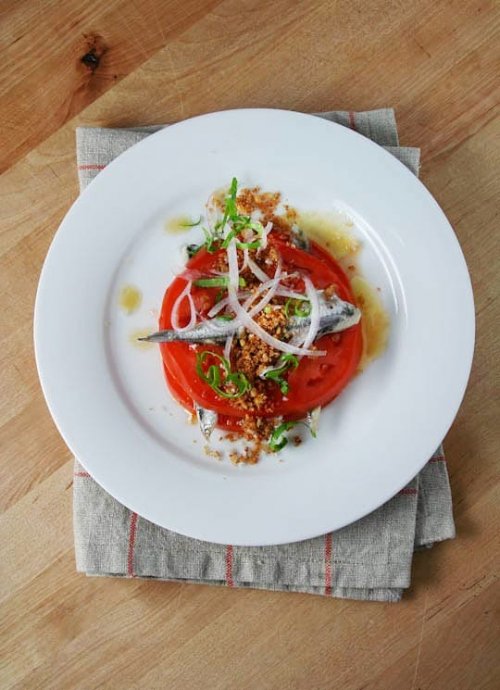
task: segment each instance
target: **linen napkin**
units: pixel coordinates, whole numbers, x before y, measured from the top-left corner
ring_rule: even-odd
[[[394,602],[400,600],[404,589],[409,587],[413,551],[455,536],[450,488],[444,454],[441,446],[416,478],[386,504],[355,523],[329,534],[301,542],[277,546],[251,547],[212,544],[183,536],[160,527],[130,511],[105,492],[75,459],[74,484],[74,532],[77,570],[88,575],[134,577],[319,594],[333,597]],[[79,128],[76,133],[79,181],[81,190],[111,161],[129,147],[160,128],[160,126],[127,129]],[[382,109],[366,112],[329,112],[316,115],[351,128],[383,146],[417,175],[419,166],[419,149],[400,147],[393,109]]]

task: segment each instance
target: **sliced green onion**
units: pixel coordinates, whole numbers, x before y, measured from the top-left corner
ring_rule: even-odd
[[[295,316],[300,317],[306,317],[310,315],[311,311],[311,306],[309,301],[305,300],[301,301],[297,300],[297,304],[295,306],[295,311],[294,309]]]
[[[194,281],[193,282],[194,285],[200,287],[227,287],[229,283],[228,277],[220,276],[221,277],[207,278],[201,278]],[[239,287],[246,287],[246,282],[244,278],[240,277],[239,280]]]
[[[285,396],[289,391],[289,386],[288,381],[283,378],[283,374],[290,368],[297,368],[299,364],[298,358],[294,355],[290,353],[284,353],[277,362],[283,362],[282,366],[271,370],[263,374],[264,378],[275,381],[279,385],[281,393]]]
[[[244,229],[250,229],[254,231],[257,235],[257,239],[249,242],[244,242],[238,241],[236,244],[237,247],[241,249],[257,249],[261,247],[264,228],[260,222],[255,222],[251,221],[250,217],[246,217],[239,216],[244,219],[244,223],[240,228],[236,222],[234,227],[238,227],[238,232],[240,232]]]
[[[239,240],[235,241],[237,249],[246,249],[251,250],[260,248],[262,243],[262,238],[264,229],[262,224],[258,221],[252,221],[251,217],[243,215],[238,213],[237,204],[237,196],[238,184],[237,179],[233,177],[225,202],[224,212],[222,220],[217,222],[214,227],[214,232],[211,232],[205,228],[202,228],[205,235],[205,247],[209,253],[213,253],[219,248],[227,249],[232,240],[238,237],[240,233],[247,229],[251,229],[257,235],[256,239],[246,242]],[[224,230],[228,221],[232,221],[232,227],[225,238],[223,238]]]
[[[238,215],[237,210],[236,200],[237,192],[237,185],[238,187],[237,179],[233,177],[229,191],[229,193],[226,198],[224,215],[222,221],[220,225],[220,229],[223,230],[229,218],[233,218]]]
[[[293,304],[293,310],[294,316],[303,318],[309,316],[311,312],[311,308],[309,300],[305,299],[301,300],[293,298],[290,298],[286,301],[284,311],[285,311],[285,315],[288,319],[291,314],[292,306]]]
[[[204,246],[209,253],[214,253],[218,248],[219,238],[213,234],[206,228],[202,226],[202,230],[205,236],[205,242]]]
[[[297,356],[291,353],[285,353],[281,355],[280,359],[288,364],[288,366],[292,366],[293,368],[297,368],[299,364],[299,360]]]
[[[285,435],[291,429],[299,425],[303,425],[307,427],[314,439],[316,436],[316,432],[312,430],[311,426],[304,421],[290,421],[284,422],[275,428],[272,433],[269,442],[269,447],[271,451],[275,452],[280,450],[286,446],[288,442],[288,440]]]
[[[196,371],[201,380],[208,384],[220,397],[231,399],[240,397],[250,389],[250,383],[244,374],[240,372],[232,372],[229,361],[220,355],[211,351],[207,350],[196,354]],[[204,364],[207,357],[211,357],[218,361],[218,364],[211,364],[205,372],[204,368]],[[224,389],[229,385],[234,385],[236,388],[236,392],[230,392]],[[225,378],[221,380],[221,368]]]
[[[179,226],[182,227],[188,228],[190,227],[194,227],[199,226],[202,220],[202,216],[200,214],[198,221],[188,222],[179,223]]]
[[[236,242],[236,244],[237,248],[244,249],[257,249],[261,246],[261,242],[262,241],[258,240],[257,241],[247,242]]]
[[[225,208],[223,218],[215,227],[217,231],[223,231],[228,221],[232,222],[233,226],[221,246],[226,250],[232,240],[245,229],[250,229],[257,233],[259,239],[249,242],[245,242],[237,241],[236,246],[240,249],[258,249],[261,245],[261,238],[263,234],[263,227],[260,222],[252,221],[251,217],[239,214],[237,208],[237,193],[238,183],[236,178],[233,178],[231,184],[228,194],[225,201]]]
[[[234,318],[234,316],[230,315],[217,315],[216,318],[223,321],[232,321]]]
[[[228,284],[228,279],[224,277],[220,277],[216,278],[204,278],[198,279],[193,282],[194,285],[200,287],[226,287]]]
[[[288,440],[284,434],[296,426],[297,422],[292,421],[288,421],[282,423],[274,429],[269,440],[269,447],[271,451],[276,452],[287,446]]]
[[[227,249],[232,239],[236,236],[237,232],[236,229],[233,228],[228,234],[227,236],[221,245],[223,249]]]

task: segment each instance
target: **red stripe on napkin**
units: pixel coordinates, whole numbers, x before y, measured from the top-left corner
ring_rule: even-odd
[[[75,472],[73,476],[76,477],[89,477],[91,476],[88,472],[82,471],[78,471],[80,472]]]
[[[332,592],[332,565],[331,561],[332,553],[332,542],[333,540],[332,533],[327,533],[324,538],[324,549],[325,571],[325,595],[331,596]]]
[[[101,170],[105,168],[107,166],[100,164],[80,164],[82,165],[78,165],[78,170]]]
[[[232,571],[233,571],[233,545],[227,545],[226,550],[225,564],[226,568],[225,571],[225,575],[226,583],[228,587],[234,587],[233,575]]]
[[[129,538],[128,544],[127,567],[127,574],[131,577],[135,577],[134,568],[134,551],[135,547],[136,533],[137,521],[138,517],[137,513],[133,512],[130,517]]]
[[[355,115],[353,111],[349,111],[348,115],[349,119],[349,127],[354,130],[357,131],[357,129],[355,121]]]
[[[413,495],[417,494],[417,489],[415,488],[404,488],[397,494],[400,495]]]

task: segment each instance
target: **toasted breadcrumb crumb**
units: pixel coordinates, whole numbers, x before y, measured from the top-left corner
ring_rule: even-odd
[[[221,460],[222,458],[222,452],[211,448],[208,444],[205,444],[204,448],[203,448],[205,455],[216,459],[217,460]]]

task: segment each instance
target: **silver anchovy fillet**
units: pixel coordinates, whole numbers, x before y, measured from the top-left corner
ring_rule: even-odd
[[[216,425],[218,420],[218,416],[217,412],[204,408],[195,403],[195,409],[201,432],[207,441],[209,440],[212,433]]]
[[[215,318],[204,321],[187,331],[163,330],[139,339],[149,342],[185,342],[189,343],[222,342],[235,333],[240,327],[232,322]],[[320,306],[320,320],[317,338],[327,334],[340,332],[358,323],[361,317],[361,311],[352,304],[334,296],[329,299],[325,298],[323,292],[319,291],[318,294]],[[288,328],[295,332],[308,328],[310,324],[310,317],[292,316],[288,322]]]

